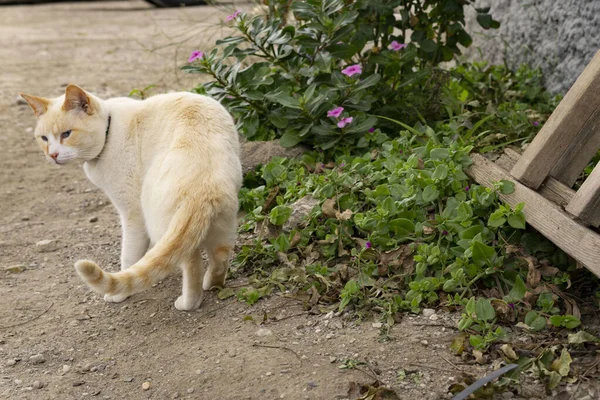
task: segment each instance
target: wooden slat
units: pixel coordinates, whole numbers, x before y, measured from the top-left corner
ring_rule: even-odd
[[[596,109],[588,119],[577,136],[569,146],[558,162],[549,174],[567,186],[572,187],[582,172],[600,148],[600,96],[597,101]]]
[[[528,147],[511,171],[511,175],[528,187],[536,189],[540,186],[577,136],[596,108],[599,102],[598,93],[600,93],[600,50],[595,56],[571,88],[533,141]]]
[[[585,223],[595,227],[600,226],[600,167],[597,166],[587,178],[577,192],[566,208],[567,211],[580,219]]]
[[[548,177],[539,188],[538,191],[542,196],[554,203],[559,207],[564,209],[571,200],[575,194],[575,191],[552,177]],[[495,163],[509,172],[519,159],[521,155],[516,151],[510,148],[505,148],[504,153]]]
[[[512,194],[506,195],[500,194],[500,198],[513,207],[520,203],[525,203],[524,211],[527,222],[563,250],[585,266],[597,276],[600,277],[600,235],[576,222],[565,212],[557,208],[549,201],[533,190],[518,182],[515,182],[515,190]],[[474,163],[466,172],[478,183],[491,188],[495,182],[502,180],[514,180],[508,172],[489,160],[477,154],[471,154]]]

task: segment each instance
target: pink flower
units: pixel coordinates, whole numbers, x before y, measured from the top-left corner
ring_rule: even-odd
[[[354,64],[356,65],[349,66],[342,70],[341,73],[347,76],[350,77],[356,74],[361,74],[362,72],[362,66],[359,64]]]
[[[236,10],[234,13],[226,17],[226,21],[230,21],[236,18],[241,12],[241,10]]]
[[[531,123],[535,126],[538,126],[539,124],[539,122],[537,121],[535,121]]]
[[[374,126],[373,128],[372,126],[368,131],[369,133],[373,133],[375,130]]]
[[[342,107],[337,107],[333,109],[328,111],[327,116],[328,117],[332,117],[339,118],[342,113],[344,110],[344,108]]]
[[[353,117],[348,117],[341,119],[337,124],[337,125],[339,128],[343,128],[347,125],[351,124],[353,120]]]
[[[365,244],[365,248],[368,249],[370,249],[372,246],[371,242],[369,241],[368,240]]]
[[[190,57],[188,60],[189,64],[197,59],[200,59],[204,57],[204,53],[200,51],[197,50],[192,52]]]
[[[398,51],[406,47],[408,45],[401,43],[396,42],[398,41],[392,41],[390,45],[389,44],[389,49],[394,51]]]

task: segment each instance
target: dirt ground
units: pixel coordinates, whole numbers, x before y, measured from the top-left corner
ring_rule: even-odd
[[[76,275],[72,264],[80,258],[91,258],[110,271],[119,269],[120,229],[117,215],[105,196],[87,180],[80,166],[50,167],[33,140],[34,117],[28,106],[16,102],[19,91],[48,97],[60,95],[68,83],[75,83],[103,97],[127,94],[133,89],[155,84],[154,92],[191,89],[200,77],[185,75],[176,68],[184,63],[192,49],[206,49],[223,30],[217,25],[233,6],[221,11],[205,7],[159,10],[139,1],[60,3],[31,6],[0,7],[0,229],[0,399],[157,399],[174,398],[207,399],[347,399],[350,382],[371,383],[377,378],[394,389],[402,399],[446,399],[449,385],[461,381],[464,371],[479,377],[487,373],[486,367],[465,365],[447,349],[455,331],[457,315],[438,313],[431,317],[407,316],[391,330],[391,341],[380,342],[376,321],[357,321],[330,314],[308,315],[298,302],[278,294],[251,307],[232,299],[221,301],[211,292],[197,312],[180,312],[172,305],[180,291],[180,277],[175,275],[148,291],[119,304],[108,304],[86,287]],[[338,368],[348,359],[367,363],[355,369]],[[250,314],[268,318],[261,326],[246,318]],[[56,241],[45,246],[36,243],[44,240]],[[544,396],[541,389],[527,397]],[[148,381],[150,389],[141,388]]]

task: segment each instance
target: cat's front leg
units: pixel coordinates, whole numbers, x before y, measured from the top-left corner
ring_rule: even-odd
[[[122,238],[121,261],[121,270],[124,270],[134,264],[142,258],[148,249],[149,244],[149,240],[143,219],[141,216],[137,218],[130,216],[132,215],[126,216],[122,215],[121,221],[122,223]]]

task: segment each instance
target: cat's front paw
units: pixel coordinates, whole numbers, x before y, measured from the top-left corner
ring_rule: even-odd
[[[203,300],[203,296],[195,297],[184,297],[183,295],[178,297],[174,304],[175,308],[181,311],[191,311],[195,310],[199,308]]]
[[[115,303],[119,303],[127,299],[130,296],[120,294],[114,295],[105,294],[104,296],[104,300],[107,302]]]

